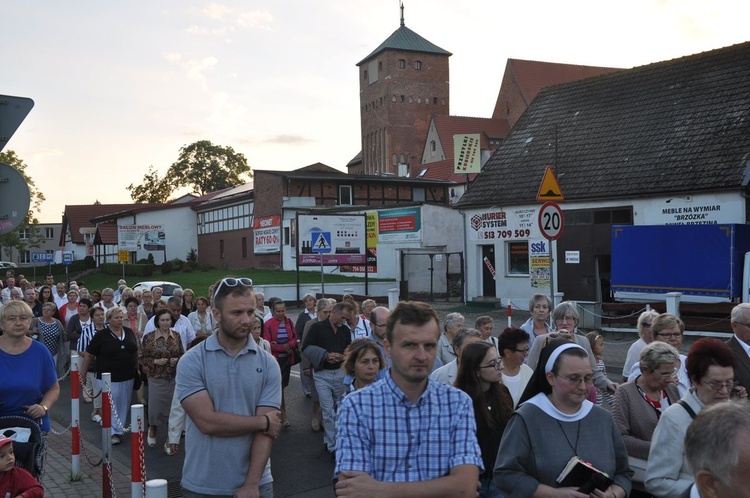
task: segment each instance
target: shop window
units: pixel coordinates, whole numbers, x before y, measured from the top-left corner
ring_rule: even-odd
[[[529,264],[528,241],[520,241],[518,242],[506,242],[506,271],[507,275],[529,275]]]

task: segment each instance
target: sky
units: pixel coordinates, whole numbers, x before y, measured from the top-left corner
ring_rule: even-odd
[[[41,0],[27,2],[0,0],[0,44],[4,49],[0,76],[0,94],[30,97],[36,104],[7,146],[25,161],[28,173],[47,198],[38,214],[40,222],[60,222],[65,204],[131,203],[127,185],[140,184],[150,165],[162,175],[177,158],[181,147],[205,139],[244,153],[252,169],[291,170],[318,162],[340,169],[360,151],[358,63],[400,26],[399,0],[234,0],[218,1],[174,0],[114,2]],[[520,3],[496,0],[405,0],[405,26],[453,54],[450,59],[451,115],[491,117],[507,58],[626,68],[662,61],[747,41],[750,4],[747,0],[639,0],[629,2],[529,0]]]

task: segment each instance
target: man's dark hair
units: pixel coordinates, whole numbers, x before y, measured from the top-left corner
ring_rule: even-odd
[[[176,304],[180,306],[182,306],[182,299],[179,297],[175,296],[171,296],[167,301],[167,304]]]
[[[79,304],[84,304],[88,306],[89,308],[93,307],[93,303],[90,299],[86,298],[82,298],[79,300]]]
[[[354,307],[351,302],[347,301],[341,301],[343,302],[336,303],[332,308],[332,313],[340,313],[345,310],[347,310],[351,312],[353,312],[355,308]]]
[[[438,336],[439,334],[439,319],[437,313],[426,303],[415,301],[400,301],[392,311],[387,321],[386,332],[387,341],[392,344],[393,338],[393,330],[397,324],[422,326],[433,320],[436,325]]]

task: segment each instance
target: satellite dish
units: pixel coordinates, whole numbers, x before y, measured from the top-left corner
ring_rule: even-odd
[[[0,236],[12,231],[18,227],[26,218],[29,212],[30,200],[30,191],[27,182],[21,173],[9,165],[4,163],[0,163]]]

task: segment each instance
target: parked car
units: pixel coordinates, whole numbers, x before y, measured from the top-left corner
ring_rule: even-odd
[[[161,281],[148,281],[136,283],[132,288],[135,290],[139,289],[144,290],[151,290],[155,287],[161,287],[163,291],[161,300],[166,301],[173,295],[175,290],[182,290],[182,287],[178,284],[173,282]]]
[[[0,268],[15,268],[17,267],[16,263],[10,262],[0,261]]]

